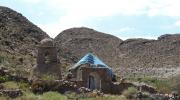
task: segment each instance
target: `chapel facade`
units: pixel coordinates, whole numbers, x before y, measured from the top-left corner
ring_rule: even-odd
[[[103,91],[109,91],[111,84],[112,84],[113,76],[114,75],[111,68],[105,64],[96,56],[91,53],[88,53],[77,63],[69,69],[70,73],[71,73],[71,77],[69,77],[69,80],[72,81],[76,82],[79,86],[88,88],[93,90],[95,89]]]

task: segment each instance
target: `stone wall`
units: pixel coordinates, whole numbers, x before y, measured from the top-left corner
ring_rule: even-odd
[[[12,98],[17,98],[15,97],[22,96],[23,95],[22,91],[18,89],[14,90],[0,90],[0,95],[4,95]]]
[[[125,90],[129,88],[127,87],[136,87],[131,83],[111,83],[110,87],[111,86],[109,89],[110,90],[106,92],[108,93],[115,94],[120,94]]]
[[[45,80],[36,80],[32,82],[31,87],[32,91],[35,93],[41,93],[49,91],[57,91],[61,93],[64,93],[68,91],[72,91],[77,92],[78,88],[75,82],[65,81],[67,80],[53,80],[49,81]]]

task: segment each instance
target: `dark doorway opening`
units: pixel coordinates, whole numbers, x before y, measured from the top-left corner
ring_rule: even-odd
[[[97,88],[95,86],[95,78],[94,77],[90,75],[89,78],[88,83],[89,81],[89,85],[88,88],[93,90],[93,89]]]

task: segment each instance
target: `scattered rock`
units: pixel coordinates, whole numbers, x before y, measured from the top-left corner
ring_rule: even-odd
[[[19,96],[23,96],[21,95],[23,94],[21,90],[17,89],[15,90],[0,90],[0,95],[3,95],[8,96],[12,98],[15,98]]]

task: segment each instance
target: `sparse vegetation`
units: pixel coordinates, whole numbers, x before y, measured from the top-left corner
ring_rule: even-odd
[[[28,93],[24,93],[24,95],[15,99],[16,100],[43,100],[41,96],[39,95],[35,95],[35,94],[31,92],[26,92]]]
[[[132,99],[132,98],[136,97],[136,95],[138,91],[137,89],[133,87],[130,87],[122,93],[125,97]]]
[[[52,74],[43,74],[41,78],[43,80],[54,80],[58,79],[58,77]]]
[[[18,83],[13,81],[7,81],[9,82],[2,83],[3,87],[7,89],[18,89],[19,87]]]
[[[7,97],[3,96],[0,96],[0,100],[7,100]]]
[[[141,82],[143,82],[153,86],[156,87],[157,91],[158,91],[162,93],[170,93],[171,91],[172,81],[169,81],[169,79],[159,79],[155,78],[145,77],[146,78],[142,78]]]
[[[5,82],[0,84],[4,87],[2,88],[9,89],[21,89],[25,91],[29,91],[29,89],[30,85],[28,83],[22,82],[10,81]]]
[[[168,79],[162,79],[151,77],[145,77],[141,78],[130,78],[129,80],[141,83],[141,82],[144,83],[148,84],[149,85],[154,86],[157,90],[158,92],[165,93],[171,93],[173,84],[172,80]]]
[[[7,75],[3,76],[0,76],[0,82],[4,82],[9,81],[9,76],[5,76]]]
[[[177,75],[177,76],[172,79],[171,78],[172,86],[171,84],[172,91],[177,91],[180,95],[180,75]]]
[[[23,96],[17,98],[14,100],[68,100],[66,96],[61,94],[57,92],[55,92],[49,91],[51,92],[46,92],[42,94],[35,94],[31,92],[25,92]]]
[[[4,61],[4,56],[3,58],[0,54],[0,63],[1,65]]]
[[[30,73],[29,69],[32,68],[32,65],[35,64],[35,60],[32,56],[26,55],[15,53],[11,54],[13,53],[3,52],[5,51],[0,51],[0,66],[3,67],[7,68],[11,73],[16,75],[26,77],[30,74],[29,71]],[[23,62],[22,60],[23,58]]]
[[[171,81],[167,80],[157,80],[153,82],[153,85],[156,87],[159,92],[164,93],[171,93],[171,83],[172,85]]]
[[[66,96],[61,94],[57,92],[50,92],[52,91],[44,93],[43,92],[42,98],[43,96],[43,100],[67,100],[67,97]]]
[[[68,66],[72,65],[79,58],[85,53],[91,51],[96,53],[102,57],[107,64],[113,67],[116,71],[116,73],[120,74],[122,73],[117,71],[121,70],[124,75],[130,77],[132,81],[144,82],[157,88],[158,92],[167,93],[174,91],[180,92],[180,75],[172,78],[173,79],[161,79],[146,77],[144,76],[151,75],[161,77],[165,77],[167,73],[171,73],[176,74],[176,66],[180,66],[179,54],[180,34],[169,35],[165,35],[160,37],[156,40],[136,39],[129,39],[124,41],[120,39],[110,35],[106,34],[87,28],[74,28],[64,31],[60,34],[54,39],[58,47],[58,57],[61,61],[62,75],[68,72]],[[27,77],[30,73],[30,69],[36,64],[35,55],[36,54],[35,47],[42,39],[49,36],[39,28],[34,25],[30,22],[24,17],[20,14],[8,8],[4,7],[0,7],[0,61],[0,66],[8,69],[12,75],[23,77]],[[11,78],[7,75],[2,75],[4,76],[0,76],[0,88],[9,89],[20,89],[23,91],[23,95],[19,97],[15,98],[15,100],[67,100],[69,96],[73,98],[79,98],[83,100],[124,100],[128,98],[134,98],[138,92],[136,88],[130,87],[124,91],[122,95],[108,95],[106,94],[102,96],[96,95],[89,93],[83,93],[79,94],[75,93],[71,93],[67,95],[56,92],[51,92],[57,89],[59,85],[49,82],[45,87],[45,83],[42,84],[43,90],[46,86],[49,92],[43,91],[42,94],[35,94],[29,90],[30,86],[28,83],[16,80]],[[42,78],[44,80],[49,80],[49,81],[57,79],[54,75],[49,74],[45,74]],[[12,98],[2,95],[0,95],[0,100],[11,100]],[[143,77],[144,78],[138,79],[134,77]],[[39,86],[38,81],[34,86]],[[63,87],[58,90],[64,90],[64,85]],[[120,66],[127,69],[122,70]],[[170,68],[165,69],[166,65]],[[135,73],[139,71],[139,74]],[[126,70],[129,69],[129,72]]]

